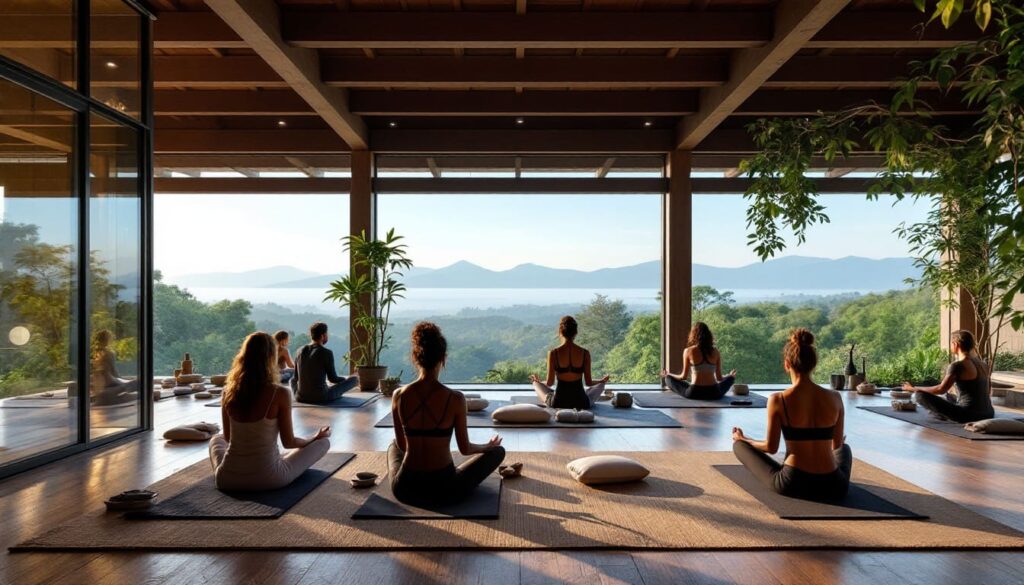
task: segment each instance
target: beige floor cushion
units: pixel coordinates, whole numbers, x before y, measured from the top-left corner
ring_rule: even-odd
[[[175,427],[167,430],[163,436],[165,439],[173,441],[206,441],[219,432],[220,428],[217,423],[200,422]]]
[[[485,399],[481,398],[468,398],[468,396],[466,400],[467,412],[474,412],[481,411],[485,409],[489,406],[489,401]]]
[[[964,428],[969,431],[990,434],[996,434],[1019,435],[1024,434],[1024,421],[1014,419],[1002,418],[994,418],[965,424]]]
[[[565,423],[576,423],[585,424],[594,422],[594,412],[587,410],[559,409],[555,414],[555,418],[558,422]]]
[[[648,469],[636,461],[623,456],[613,455],[596,455],[576,459],[567,464],[567,468],[573,478],[582,483],[589,485],[632,482],[643,480],[650,473]]]
[[[551,415],[548,409],[544,407],[532,404],[510,404],[496,409],[492,414],[492,419],[499,422],[510,423],[537,423],[546,422],[550,420]]]

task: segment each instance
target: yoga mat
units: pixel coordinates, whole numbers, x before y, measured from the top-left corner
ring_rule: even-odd
[[[466,500],[457,503],[433,506],[422,508],[403,503],[397,500],[391,491],[389,480],[386,476],[369,496],[360,508],[353,513],[352,519],[494,519],[499,518],[502,480],[500,476],[492,475],[482,482]]]
[[[712,401],[708,400],[697,400],[689,399],[670,391],[654,392],[633,393],[634,404],[643,408],[765,408],[767,404],[767,397],[753,393],[743,396],[735,396],[729,393],[721,399]],[[747,405],[733,405],[731,400],[749,399],[753,404]]]
[[[634,408],[624,409],[615,408],[606,403],[600,403],[594,406],[595,419],[593,423],[563,423],[555,421],[553,409],[551,421],[543,423],[500,423],[493,420],[491,416],[495,409],[511,403],[505,400],[491,400],[486,410],[467,413],[467,426],[473,428],[565,428],[584,429],[607,428],[683,428],[681,423],[659,411]],[[375,427],[394,427],[392,413],[390,412],[376,423]],[[527,403],[531,402],[539,404],[539,400],[534,396],[513,396],[512,403]]]
[[[921,426],[950,435],[972,440],[1024,440],[1024,435],[1004,435],[980,433],[966,430],[963,424],[951,421],[944,421],[934,418],[930,412],[919,406],[916,411],[895,411],[889,406],[858,406],[860,409]],[[1008,418],[1020,420],[1024,420],[1024,414],[1013,415],[996,411],[995,418]]]
[[[364,392],[353,392],[347,393],[337,400],[326,404],[311,404],[299,402],[293,399],[292,404],[292,408],[358,408],[380,397],[380,393]],[[219,402],[208,403],[204,406],[213,407],[220,407],[221,403]]]
[[[587,487],[571,479],[565,464],[593,452],[583,449],[557,452],[510,452],[505,460],[524,462],[523,477],[503,482],[498,519],[354,520],[351,515],[367,501],[366,491],[349,487],[347,473],[337,473],[279,518],[271,520],[127,520],[98,507],[15,546],[16,551],[63,550],[114,551],[137,550],[185,551],[250,550],[602,550],[778,550],[787,549],[882,550],[952,550],[977,549],[1024,550],[1024,534],[859,460],[853,464],[853,481],[896,505],[930,518],[926,520],[783,520],[713,467],[738,463],[731,452],[621,452],[652,471],[642,483]],[[205,460],[186,473],[177,473],[151,487],[169,498],[210,473]],[[358,453],[351,470],[387,475],[387,458],[384,452]],[[1005,512],[993,507],[989,513],[998,518]]]
[[[134,519],[218,520],[222,519],[255,518],[270,519],[280,517],[356,456],[352,453],[329,452],[290,484],[280,489],[257,492],[227,492],[216,489],[209,461],[203,461],[198,464],[206,469],[205,477],[178,494],[165,499],[159,496],[157,502],[147,510],[129,513],[127,517]],[[177,473],[188,473],[190,468]]]
[[[765,486],[742,465],[715,466],[715,468],[781,518],[791,520],[871,520],[894,519],[926,519],[927,517],[908,510],[895,504],[855,483],[851,483],[848,494],[843,501],[834,503],[817,502],[793,498],[778,494]]]

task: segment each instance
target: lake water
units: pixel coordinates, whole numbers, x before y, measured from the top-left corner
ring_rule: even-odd
[[[465,308],[489,309],[521,305],[544,305],[583,304],[592,300],[596,293],[624,301],[631,310],[651,310],[658,306],[657,289],[597,289],[517,288],[513,289],[483,288],[472,289],[418,288],[409,290],[393,311],[396,316],[428,314],[453,314]],[[227,299],[244,299],[256,304],[273,303],[296,309],[324,309],[337,310],[336,303],[323,303],[324,290],[320,289],[302,288],[189,288],[190,292],[205,303]],[[737,289],[732,291],[738,304],[766,300],[796,300],[800,298],[874,292],[866,290],[812,289]]]

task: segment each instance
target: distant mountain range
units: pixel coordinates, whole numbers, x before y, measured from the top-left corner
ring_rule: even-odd
[[[852,256],[836,259],[790,256],[734,268],[693,264],[693,282],[721,289],[838,289],[883,290],[905,288],[905,278],[920,276],[911,258],[870,259]],[[628,266],[587,271],[553,268],[532,264],[523,264],[507,270],[494,271],[463,260],[442,268],[413,268],[404,277],[406,285],[413,288],[661,288],[660,260]],[[309,288],[326,289],[338,275],[320,275],[288,266],[279,266],[259,270],[231,273],[212,273],[188,275],[169,280],[180,286],[206,288]]]

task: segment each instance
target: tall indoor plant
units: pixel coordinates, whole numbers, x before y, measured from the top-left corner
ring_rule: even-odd
[[[404,271],[412,267],[412,261],[406,256],[406,246],[399,242],[404,238],[396,234],[392,227],[382,239],[368,238],[365,232],[343,238],[344,248],[350,255],[350,271],[347,275],[331,283],[325,298],[351,308],[352,330],[350,349],[345,358],[356,368],[361,389],[368,392],[376,389],[380,381],[387,376],[388,367],[380,363],[380,358],[390,339],[388,330],[391,309],[398,299],[404,298],[405,287],[399,280]]]

